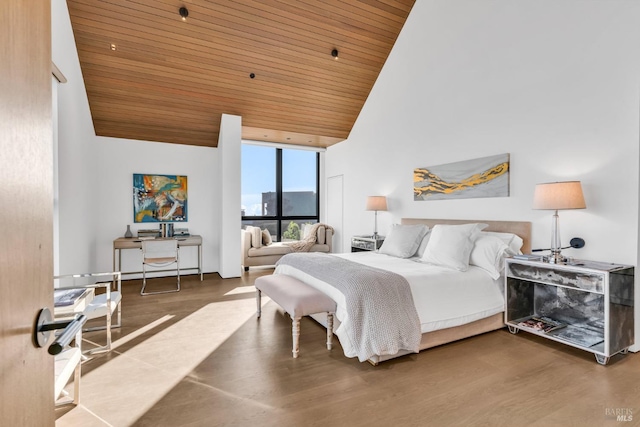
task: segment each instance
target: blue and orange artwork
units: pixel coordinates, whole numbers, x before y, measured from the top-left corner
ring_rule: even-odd
[[[423,168],[414,169],[414,200],[433,200],[494,197],[509,197],[509,174],[510,164],[509,153],[493,156]]]
[[[163,175],[133,174],[133,189],[134,223],[157,222],[187,222],[187,177],[176,175]]]

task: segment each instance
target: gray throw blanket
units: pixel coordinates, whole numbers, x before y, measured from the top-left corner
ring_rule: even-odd
[[[409,285],[405,278],[395,273],[367,266],[324,253],[293,253],[283,256],[276,265],[288,265],[301,271],[338,289],[345,296],[347,319],[340,319],[341,325],[337,333],[342,340],[341,332],[346,334],[360,361],[364,361],[375,355],[393,355],[402,350],[418,352],[421,339],[420,321],[415,307]]]

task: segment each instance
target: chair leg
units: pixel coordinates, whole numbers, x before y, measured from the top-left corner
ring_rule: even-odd
[[[261,290],[258,289],[257,292],[256,296],[257,306],[257,318],[260,318],[261,316]]]
[[[74,378],[74,389],[73,402],[75,405],[79,405],[80,393],[81,371],[81,362],[79,362],[76,367],[75,369]]]
[[[327,349],[330,350],[332,349],[333,326],[333,313],[328,312],[330,313],[327,313]]]
[[[177,256],[176,259],[177,277],[177,291],[180,291],[180,271],[179,256]]]
[[[300,326],[300,322],[301,318],[299,317],[295,317],[297,318],[292,318],[292,331],[293,347],[292,351],[293,355],[293,358],[297,358],[299,354],[299,348]]]
[[[167,291],[145,292],[146,283],[146,279],[145,275],[146,273],[145,269],[145,265],[143,262],[143,285],[141,290],[140,295],[144,296],[149,295],[162,294],[167,293],[178,292],[181,290],[180,283],[180,277],[179,262],[177,265],[177,285],[176,289],[167,290]]]
[[[112,325],[111,316],[112,318],[110,307],[107,312],[106,319],[106,327],[98,327],[88,328],[83,331],[87,331],[106,330],[106,344],[103,346],[94,348],[89,350],[83,351],[83,355],[91,355],[101,353],[109,352],[111,349],[111,344],[112,340],[111,333]]]
[[[142,265],[143,271],[143,281],[142,288],[140,293],[141,295],[145,295],[146,279],[146,265],[143,261]]]

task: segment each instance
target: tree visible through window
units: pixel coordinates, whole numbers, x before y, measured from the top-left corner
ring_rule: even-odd
[[[250,225],[268,229],[274,241],[291,240],[298,240],[302,237],[300,233],[303,224],[317,223],[319,219],[319,154],[313,151],[290,149],[286,149],[246,144],[242,145],[242,159],[241,210],[243,227]]]

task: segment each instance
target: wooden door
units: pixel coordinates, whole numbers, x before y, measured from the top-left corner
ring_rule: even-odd
[[[0,426],[54,426],[53,381],[53,357],[47,354],[47,348],[36,348],[33,343],[32,334],[37,313],[42,306],[52,308],[52,161],[50,4],[48,0],[2,1],[0,5],[0,183],[1,187],[0,225],[2,229],[0,270]]]

